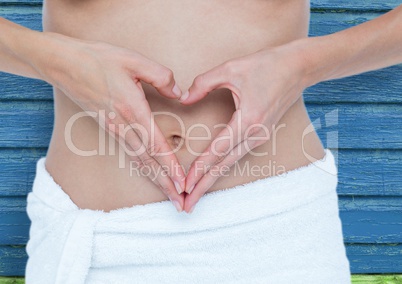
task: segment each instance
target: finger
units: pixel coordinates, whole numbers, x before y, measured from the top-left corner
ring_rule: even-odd
[[[134,129],[130,129],[130,124],[124,127],[120,126],[120,130],[118,130],[118,141],[120,145],[124,146],[125,151],[130,160],[135,163],[130,163],[130,167],[133,166],[137,167],[140,172],[145,175],[158,186],[163,193],[172,201],[178,211],[181,212],[184,205],[184,196],[178,193],[175,186],[170,177],[165,170],[147,151],[143,151],[144,145]]]
[[[141,151],[145,151],[166,170],[180,193],[184,191],[185,183],[185,176],[184,171],[178,161],[176,156],[167,142],[165,138],[154,120],[151,110],[143,92],[131,83],[124,87],[127,90],[132,90],[130,95],[127,95],[127,91],[125,92],[127,97],[125,104],[117,104],[115,107],[126,123],[126,125],[129,124],[136,133],[142,143],[142,147]]]
[[[210,92],[216,89],[223,88],[229,88],[235,96],[239,91],[231,84],[231,80],[233,80],[231,69],[231,62],[227,62],[215,67],[207,72],[197,76],[194,80],[188,91],[178,100],[185,105],[193,104],[203,99]]]
[[[208,147],[192,164],[186,178],[186,192],[190,194],[195,185],[210,168],[215,165],[220,163],[230,152],[230,151],[245,139],[244,134],[245,127],[242,126],[241,111],[237,109],[234,113],[231,120],[228,124],[215,138]]]
[[[192,192],[186,196],[184,207],[183,209],[188,213],[190,213],[193,211],[196,204],[200,199],[212,186],[220,177],[228,175],[232,167],[248,153],[255,148],[263,144],[265,142],[261,139],[257,140],[252,140],[249,138],[239,144],[227,155],[223,161],[217,164],[210,169],[199,181],[195,186]]]
[[[181,97],[182,93],[175,81],[173,72],[168,68],[160,64],[154,62],[144,57],[141,61],[136,63],[135,69],[139,71],[136,72],[136,77],[141,80],[155,87],[160,94],[168,98],[176,99]]]
[[[121,122],[118,129],[113,130],[117,133],[120,140],[119,143],[125,145],[125,142],[136,152],[133,154],[139,156],[143,165],[146,165],[155,172],[160,173],[153,180],[170,199],[179,203],[180,207],[183,205],[183,197],[176,190],[176,186],[169,175],[164,174],[169,167],[168,163],[163,167],[148,153],[152,148],[148,143],[151,131],[151,119],[140,120],[137,118],[150,118],[151,114],[149,106],[143,93],[129,80],[127,84],[121,85],[122,89],[123,98],[120,103],[114,103],[113,107],[117,116],[116,121]],[[168,152],[170,148],[155,123],[152,123],[157,130],[159,137],[156,141],[162,144],[162,152]],[[177,159],[174,155],[171,158],[178,169],[184,189],[184,174],[182,170],[178,165]],[[131,94],[126,91],[131,89]],[[136,105],[132,105],[135,101]],[[120,143],[121,139],[124,142]],[[141,123],[145,125],[144,127]]]
[[[140,134],[142,141],[145,147],[146,152],[166,170],[173,182],[179,193],[183,192],[185,188],[185,176],[184,171],[177,158],[175,154],[176,149],[172,150],[153,118],[150,110],[148,105],[145,105],[142,109],[143,114],[137,116],[137,122],[144,127],[145,133],[136,133]]]

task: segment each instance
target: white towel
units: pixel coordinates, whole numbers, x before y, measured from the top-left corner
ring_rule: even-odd
[[[32,222],[27,250],[29,257],[26,269],[26,283],[33,283],[177,283],[274,283],[351,284],[349,263],[343,241],[336,189],[338,180],[335,160],[330,150],[326,149],[326,155],[324,159],[281,175],[210,193],[203,196],[192,214],[178,213],[169,201],[164,201],[115,210],[107,212],[78,208],[45,169],[45,156],[37,161],[37,171],[33,186],[33,191],[29,193],[27,211]]]

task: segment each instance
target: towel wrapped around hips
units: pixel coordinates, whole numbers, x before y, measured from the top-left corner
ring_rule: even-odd
[[[26,249],[29,257],[26,269],[26,283],[54,284],[109,283],[296,283],[320,284],[325,283],[350,284],[350,270],[343,239],[336,188],[338,182],[336,165],[332,152],[328,148],[323,159],[283,174],[230,188],[205,194],[197,204],[197,208],[192,214],[178,213],[169,201],[145,204],[106,212],[79,208],[53,179],[45,168],[45,156],[37,161],[36,175],[32,190],[28,195],[27,211],[31,221],[30,238]]]

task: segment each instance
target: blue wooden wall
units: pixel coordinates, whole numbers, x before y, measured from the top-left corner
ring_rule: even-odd
[[[334,150],[338,158],[339,176],[339,203],[347,252],[351,265],[352,273],[402,273],[402,65],[339,80],[319,84],[306,90],[305,97],[310,115],[325,145]],[[26,201],[26,194],[30,191],[35,172],[35,163],[38,158],[45,155],[51,134],[53,119],[52,91],[50,86],[40,81],[0,73],[0,275],[23,275],[26,261],[25,245],[28,239],[29,221],[25,211]],[[374,18],[401,4],[402,0],[352,0],[312,0],[311,36],[323,35],[341,30]],[[0,16],[36,30],[41,30],[41,0],[0,0]]]

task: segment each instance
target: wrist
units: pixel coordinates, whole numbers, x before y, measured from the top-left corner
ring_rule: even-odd
[[[287,47],[292,55],[291,56],[301,71],[301,84],[304,89],[312,86],[326,80],[331,79],[332,75],[330,73],[336,71],[336,62],[333,62],[332,58],[325,58],[329,50],[326,37],[307,37],[290,42]]]
[[[300,77],[300,82],[302,89],[305,89],[320,82],[320,78],[315,70],[316,68],[313,55],[310,44],[311,38],[303,38],[291,42],[286,46],[290,55],[289,56],[299,71]]]
[[[31,61],[38,38],[41,33],[36,31],[31,30],[1,18],[0,19],[0,26],[2,30],[0,34],[0,69],[5,72],[32,78],[41,79],[38,73],[32,66]]]
[[[71,38],[63,35],[51,32],[41,32],[35,36],[35,40],[32,46],[24,50],[25,57],[29,59],[29,62],[32,67],[39,75],[39,78],[53,85],[58,85],[60,79],[60,75],[65,74],[68,63],[71,59],[69,56],[67,49],[69,45],[68,43]]]
[[[23,70],[19,70],[18,75],[21,75],[46,81],[48,81],[44,71],[49,63],[53,61],[51,59],[48,55],[51,45],[49,42],[48,35],[45,33],[32,30],[12,24],[12,28],[8,29],[9,33],[4,37],[3,46],[8,54],[23,66],[27,66]]]

